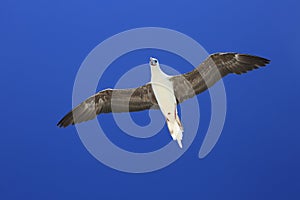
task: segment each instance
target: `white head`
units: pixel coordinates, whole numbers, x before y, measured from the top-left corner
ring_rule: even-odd
[[[150,57],[150,62],[149,63],[151,67],[155,67],[159,66],[159,63],[157,59],[155,58]]]

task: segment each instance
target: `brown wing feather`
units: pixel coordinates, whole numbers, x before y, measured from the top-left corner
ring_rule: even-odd
[[[101,91],[94,95],[90,97],[80,104],[67,114],[58,122],[57,126],[62,127],[66,127],[69,125],[86,121],[90,120],[96,117],[99,113],[122,112],[131,112],[144,110],[149,109],[158,109],[158,105],[152,89],[151,84],[147,84],[137,88],[127,89],[108,89]]]
[[[211,55],[202,63],[196,68],[192,71],[184,74],[172,77],[170,80],[173,81],[174,91],[178,104],[204,91],[213,85],[219,80],[223,77],[230,73],[241,74],[266,65],[271,61],[261,57],[251,55],[234,53],[217,53]]]
[[[170,79],[173,83],[175,96],[176,96],[178,104],[204,91],[210,87],[223,77],[230,73],[242,74],[257,68],[264,66],[270,62],[269,60],[256,56],[234,53],[217,53],[211,55],[193,71],[180,75],[171,77]],[[121,112],[131,112],[149,109],[157,109],[159,108],[150,83],[145,85],[137,88],[129,89],[117,89],[115,90],[109,89],[101,91],[84,101],[62,118],[57,125],[60,127],[65,127],[69,125],[93,119],[100,113]]]

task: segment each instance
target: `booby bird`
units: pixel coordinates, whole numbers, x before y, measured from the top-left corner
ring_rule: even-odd
[[[174,90],[173,83],[170,79],[171,77],[163,72],[160,68],[158,60],[155,58],[150,57],[151,77],[151,85],[159,107],[166,119],[167,125],[173,139],[173,140],[177,140],[179,147],[182,148],[182,136],[183,128],[177,113],[177,105],[176,98],[174,94]]]
[[[242,74],[257,68],[265,66],[269,64],[270,60],[260,57],[252,55],[236,53],[216,53],[210,55],[206,60],[193,70],[184,74],[173,76],[168,76],[160,69],[158,60],[154,58],[150,58],[151,77],[151,82],[137,88],[123,89],[105,89],[88,98],[64,116],[56,125],[60,127],[64,127],[93,119],[99,114],[103,113],[118,112],[132,112],[150,109],[161,109],[162,112],[166,119],[169,130],[173,139],[177,141],[180,147],[182,147],[182,136],[183,128],[179,119],[176,106],[186,100],[194,96],[203,92],[214,84],[223,77],[230,73],[238,74]]]

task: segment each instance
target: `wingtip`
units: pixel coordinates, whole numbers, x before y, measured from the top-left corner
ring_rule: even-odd
[[[55,125],[60,128],[65,128],[66,126],[62,123],[64,122],[60,121]]]
[[[68,117],[70,116],[68,115],[64,116],[56,125],[57,126],[60,128],[65,128],[71,124],[74,124],[73,121],[69,121],[73,119]]]

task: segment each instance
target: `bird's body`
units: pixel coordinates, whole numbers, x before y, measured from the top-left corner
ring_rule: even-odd
[[[203,92],[214,84],[223,77],[231,73],[238,74],[242,74],[257,68],[265,66],[271,61],[261,57],[251,55],[235,53],[217,53],[211,55],[195,69],[187,73],[175,76],[169,76],[162,72],[156,59],[157,66],[153,65],[152,61],[150,61],[151,73],[151,82],[137,88],[123,89],[109,89],[103,90],[85,100],[62,118],[57,125],[60,127],[66,127],[73,124],[93,119],[99,114],[103,113],[118,112],[132,112],[150,109],[161,109],[162,112],[166,119],[169,130],[173,139],[177,141],[181,148],[182,133],[183,129],[180,120],[177,114],[177,104],[181,103],[186,100],[198,94]]]
[[[182,147],[182,136],[183,128],[178,115],[177,110],[177,104],[175,94],[174,96],[173,82],[170,81],[170,77],[161,70],[158,62],[156,58],[151,58],[150,64],[152,62],[154,63],[149,65],[151,66],[151,83],[153,91],[160,109],[166,119],[167,124],[171,135],[173,139],[177,141],[181,149]]]

